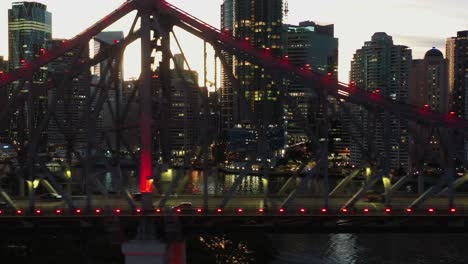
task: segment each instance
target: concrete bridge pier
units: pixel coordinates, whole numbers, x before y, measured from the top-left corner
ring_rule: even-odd
[[[155,234],[154,223],[148,218],[143,218],[139,225],[136,239],[124,243],[121,248],[124,255],[126,264],[145,264],[149,263],[154,264],[186,264],[186,248],[185,241],[181,239],[174,240],[172,227],[167,234],[170,242],[162,241],[156,238]]]

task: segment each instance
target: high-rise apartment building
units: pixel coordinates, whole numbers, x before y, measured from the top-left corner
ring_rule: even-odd
[[[441,51],[435,48],[433,48],[425,53],[424,59],[420,60],[413,60],[410,78],[409,103],[420,107],[427,105],[426,108],[442,113],[447,113],[449,105],[448,70],[448,64]]]
[[[442,113],[447,113],[449,105],[448,70],[448,64],[446,59],[444,59],[442,52],[435,48],[433,48],[426,52],[423,60],[413,60],[411,69],[410,78],[409,103],[422,108]],[[409,125],[411,141],[410,152],[416,155],[423,155],[430,164],[438,167],[443,165],[443,161],[440,158],[440,139],[435,135],[431,135],[429,130],[425,127],[423,127],[411,121]]]
[[[351,64],[350,80],[364,90],[402,102],[407,102],[409,89],[409,76],[412,59],[412,52],[408,47],[399,45],[394,45],[392,37],[382,32],[378,32],[373,35],[371,41],[367,41],[361,49],[357,50],[353,57]],[[367,131],[374,138],[373,145],[364,135],[360,135],[351,125],[351,135],[359,141],[363,143],[363,149],[356,143],[356,139],[351,141],[351,162],[357,165],[362,165],[366,160],[366,155],[371,154],[370,150],[378,156],[382,162],[388,162],[392,168],[407,168],[409,160],[408,149],[408,133],[407,122],[398,118],[391,113],[387,119],[384,113],[377,113],[377,118],[373,118],[371,111],[368,111],[359,106],[352,106],[352,113],[356,123],[362,125],[363,131]],[[385,150],[387,146],[389,150],[389,159],[385,159]],[[389,127],[386,134],[385,127]]]
[[[221,116],[223,128],[232,128],[234,124],[248,120],[246,106],[241,104],[240,96],[245,96],[248,105],[256,112],[256,121],[265,124],[280,124],[283,115],[278,98],[278,86],[282,84],[282,80],[272,76],[262,68],[235,56],[227,56],[231,68],[223,71],[232,71],[240,84],[239,91],[234,90],[226,72],[223,72],[223,79],[221,91]],[[226,34],[230,34],[234,37],[245,41],[246,45],[251,45],[258,48],[263,48],[267,54],[278,57],[282,56],[282,32],[283,0],[224,0],[221,9],[221,27]]]

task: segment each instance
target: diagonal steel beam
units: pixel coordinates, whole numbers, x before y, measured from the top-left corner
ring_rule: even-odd
[[[384,174],[385,173],[381,170],[373,175],[373,176],[367,183],[367,184],[362,187],[341,207],[341,209],[354,207],[355,203],[364,196],[367,191],[374,186],[377,182],[381,180]]]
[[[347,176],[338,184],[336,186],[330,193],[330,194],[328,195],[333,196],[340,192],[342,188],[343,188],[349,183],[362,171],[362,167],[356,169],[350,174]]]

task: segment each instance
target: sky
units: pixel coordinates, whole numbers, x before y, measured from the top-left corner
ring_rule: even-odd
[[[289,0],[289,16],[285,19],[285,23],[296,24],[301,21],[309,20],[324,24],[335,24],[335,37],[339,38],[339,79],[347,83],[352,55],[376,32],[385,32],[392,36],[395,44],[409,46],[413,51],[413,59],[422,58],[427,50],[433,47],[439,48],[445,55],[445,41],[447,37],[455,36],[457,31],[468,30],[468,0],[462,0]],[[71,38],[117,8],[125,0],[36,0],[41,3],[46,4],[53,17],[52,33],[54,38]],[[214,26],[219,27],[220,21],[220,5],[223,0],[167,0],[172,4],[188,12],[202,20]],[[193,69],[197,70],[201,73],[203,68],[202,41],[183,32],[175,31]],[[0,56],[7,56],[8,52],[7,19],[7,11],[13,1],[9,0],[0,0]],[[139,44],[136,43],[127,49],[125,57],[125,78],[137,77],[139,73],[139,61],[137,55]],[[135,14],[126,17],[109,28],[109,30],[122,30],[127,33]],[[211,65],[208,79],[213,81],[214,75]]]

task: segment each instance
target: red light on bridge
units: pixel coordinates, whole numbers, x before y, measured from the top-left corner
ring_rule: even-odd
[[[17,210],[16,213],[18,215],[22,215],[23,213],[23,211],[21,210]]]
[[[75,214],[81,214],[82,210],[81,212],[81,209],[76,209],[75,212]]]
[[[329,72],[328,71],[327,76],[331,77],[333,74],[334,73]]]
[[[449,115],[453,117],[456,115],[456,112],[452,111],[448,113],[450,114]]]
[[[155,74],[153,74],[152,77],[154,79],[158,79],[159,77],[159,75]]]
[[[300,213],[306,213],[306,209],[304,208],[300,208],[299,212],[300,210]]]
[[[268,47],[264,49],[268,50],[266,51],[270,51],[270,48]]]
[[[19,63],[20,61],[20,64],[23,64],[27,61],[24,59],[20,59]]]
[[[121,209],[118,209],[118,208],[114,210],[114,213],[119,214],[121,213]]]
[[[284,208],[280,208],[279,211],[279,213],[283,214],[285,211],[285,209]]]
[[[199,214],[203,212],[204,211],[200,208],[198,208],[197,210],[197,214],[198,212]]]
[[[62,210],[60,209],[55,209],[55,214],[60,215],[58,214],[62,214]]]
[[[259,208],[258,211],[260,213],[264,213],[264,209],[263,208]]]
[[[98,214],[100,214],[102,212],[101,209],[95,209],[95,213]]]
[[[218,213],[222,213],[223,209],[222,211],[222,208],[219,208],[215,211]]]
[[[245,41],[249,41],[251,39],[249,37],[245,37],[244,39]]]
[[[0,210],[0,215],[4,214],[3,213],[3,210]]]
[[[429,108],[429,104],[425,104],[424,107],[424,108],[428,109],[426,108]]]
[[[429,208],[426,210],[430,213],[434,213],[435,211],[435,209],[433,208]]]
[[[116,44],[120,43],[120,41],[116,39],[115,38],[113,42],[115,43],[113,44]]]
[[[181,209],[179,208],[177,208],[176,211],[176,213],[181,213]]]
[[[408,213],[412,213],[413,211],[413,209],[411,208],[406,208],[406,212]]]
[[[328,212],[327,208],[322,208],[321,211],[322,214],[326,214]]]
[[[241,208],[239,208],[238,207],[237,212],[241,214],[242,213],[245,211]]]
[[[363,211],[365,213],[369,213],[369,208],[364,208]]]
[[[161,209],[160,208],[156,208],[158,209],[155,209],[156,213],[159,213],[157,214],[161,213]]]
[[[285,55],[284,58],[287,59],[290,57],[287,55]]]
[[[456,208],[450,208],[450,212],[452,213],[456,213],[457,212]]]
[[[142,212],[142,209],[140,208],[138,208],[134,211],[139,214]]]
[[[390,214],[392,210],[390,209],[392,208],[385,208],[385,213],[389,214],[389,212]]]
[[[348,212],[348,209],[347,208],[343,208],[342,207],[341,212],[346,213]]]
[[[43,212],[42,211],[38,209],[39,210],[35,210],[35,214],[39,215]]]

